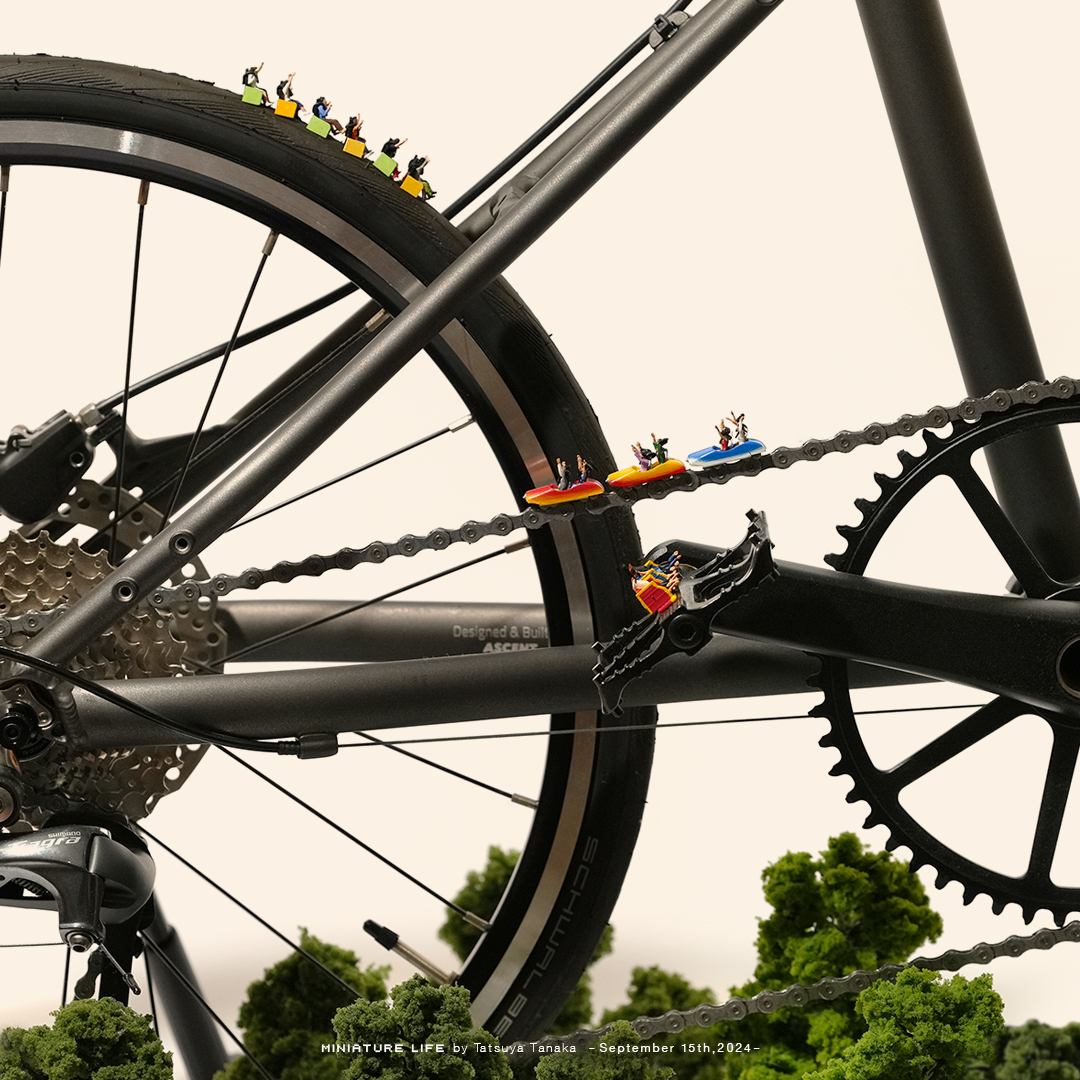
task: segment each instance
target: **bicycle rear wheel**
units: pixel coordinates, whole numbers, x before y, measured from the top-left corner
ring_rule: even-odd
[[[270,227],[341,271],[390,314],[402,310],[410,293],[443,271],[467,244],[431,207],[406,195],[371,166],[266,109],[244,105],[236,95],[181,77],[102,63],[35,56],[0,60],[0,163],[10,166],[62,166],[128,175],[195,194]],[[581,729],[578,735],[549,739],[538,806],[522,857],[490,928],[468,959],[459,979],[473,994],[475,1021],[507,1040],[538,1036],[557,1012],[588,962],[614,904],[637,837],[651,763],[652,731],[596,737],[597,713],[552,716],[552,730]],[[551,481],[553,459],[578,451],[605,472],[615,467],[595,416],[548,335],[504,280],[492,284],[428,349],[481,428],[515,498],[528,488]],[[608,637],[633,615],[623,568],[640,554],[631,514],[615,511],[529,534],[553,645]],[[619,723],[649,725],[655,710],[632,710]]]

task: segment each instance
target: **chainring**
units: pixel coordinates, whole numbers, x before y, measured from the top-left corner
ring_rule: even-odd
[[[8,826],[15,831],[41,826],[52,814],[88,806],[135,820],[145,817],[162,796],[179,788],[208,748],[202,745],[173,744],[92,752],[76,751],[61,742],[51,742],[45,750],[20,762],[20,775],[25,791],[21,820]],[[176,604],[166,612],[140,607],[128,612],[115,626],[71,659],[71,669],[98,680],[199,674],[224,654],[228,639],[215,618],[214,604]],[[61,604],[71,605],[98,585],[113,568],[104,552],[88,553],[74,540],[56,542],[42,529],[30,537],[16,531],[0,542],[0,616],[8,620],[29,611],[47,612]],[[106,530],[116,493],[84,478],[56,514],[66,524]],[[123,491],[117,540],[125,549],[137,549],[150,539],[160,525],[160,514],[148,505],[133,509],[136,499]],[[4,643],[19,649],[28,642],[27,634],[14,633]],[[205,575],[200,563],[194,568]]]
[[[824,693],[824,700],[810,714],[827,718],[832,726],[819,745],[837,749],[841,755],[829,775],[846,775],[854,781],[847,802],[865,801],[871,808],[864,827],[884,825],[889,829],[888,849],[904,846],[912,851],[911,869],[929,865],[937,870],[937,888],[955,880],[962,885],[965,905],[981,893],[989,895],[996,915],[1009,903],[1018,904],[1029,924],[1038,910],[1047,908],[1060,926],[1071,912],[1080,911],[1080,888],[1057,885],[1049,876],[1080,743],[1080,724],[1076,719],[1001,696],[981,707],[900,764],[881,770],[874,764],[864,742],[851,702],[847,660],[820,656],[821,672],[809,680]],[[972,861],[937,838],[904,808],[899,797],[907,786],[950,761],[1015,718],[1038,715],[1050,726],[1054,741],[1043,797],[1044,810],[1049,800],[1056,808],[1057,821],[1046,834],[1041,818],[1033,836],[1028,871],[1015,878]],[[1015,404],[1003,412],[985,414],[975,422],[956,421],[947,435],[924,431],[925,453],[918,457],[901,450],[900,473],[894,477],[875,475],[881,492],[877,500],[855,502],[863,516],[859,525],[837,527],[848,549],[825,560],[842,573],[863,574],[884,533],[914,496],[936,478],[969,470],[971,454],[992,443],[1031,429],[1080,421],[1080,401],[1049,398],[1037,404]],[[1063,585],[1061,590],[1075,599],[1075,592]]]

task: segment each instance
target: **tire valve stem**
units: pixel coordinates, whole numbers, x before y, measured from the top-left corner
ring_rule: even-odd
[[[401,941],[395,932],[371,920],[366,920],[362,929],[385,948],[396,953],[415,967],[430,980],[438,985],[446,985],[455,981],[458,976],[456,972],[445,972]]]

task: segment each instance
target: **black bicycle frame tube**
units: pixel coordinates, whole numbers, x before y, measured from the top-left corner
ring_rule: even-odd
[[[1080,720],[1080,692],[1066,688],[1057,660],[1076,640],[1080,601],[1034,600],[920,588],[780,561],[777,575],[717,615],[711,631],[725,635],[696,657],[672,656],[626,687],[624,704],[637,705],[723,696],[726,682],[742,697],[755,660],[781,664],[782,679],[806,678],[805,660],[783,659],[781,646],[889,667],[880,682],[897,682],[896,671],[953,682],[1027,703],[1034,711],[1048,710]],[[133,702],[196,728],[208,724],[231,735],[265,738],[424,725],[595,708],[597,699],[591,676],[595,653],[583,645],[486,655],[459,656],[211,678],[130,680],[120,692]],[[80,748],[105,748],[161,741],[160,727],[76,689],[76,704],[89,742]],[[755,656],[734,638],[746,638],[770,646]],[[769,667],[764,685],[776,693],[778,673]]]
[[[151,949],[146,949],[144,956],[162,1012],[167,1016],[187,1071],[194,1080],[207,1080],[226,1065],[228,1058],[217,1024],[189,988]],[[155,901],[155,919],[143,932],[166,956],[196,990],[199,984],[178,934],[165,918],[159,904]]]
[[[449,205],[444,213],[447,218],[452,219],[534,149],[648,45],[652,27],[650,26],[582,89],[516,149]],[[683,10],[689,5],[690,0],[678,0],[665,13],[666,17]]]
[[[27,651],[32,655],[62,665],[87,643],[112,626],[123,614],[248,512],[357,411],[476,296],[538,238],[778,6],[778,0],[715,0],[676,34],[669,47],[645,61],[642,67],[652,64],[648,80],[489,230],[440,275],[347,367],[285,423],[241,465],[73,607],[70,613],[38,634]]]
[[[959,77],[938,0],[856,0],[925,245],[967,390],[975,396],[1045,378]],[[1005,512],[1049,573],[1064,582],[1080,575],[1080,500],[1059,432],[1045,429],[986,450],[996,490]]]
[[[650,58],[637,66],[605,94],[563,132],[499,188],[458,225],[459,230],[471,240],[475,240],[492,226],[495,220],[527,192],[632,94],[648,82],[655,70],[663,64],[663,53],[679,35],[680,31],[669,40],[661,43]],[[687,29],[692,20],[681,29]]]

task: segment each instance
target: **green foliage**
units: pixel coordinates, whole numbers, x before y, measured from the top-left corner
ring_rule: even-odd
[[[99,1000],[77,1000],[54,1012],[55,1021],[52,1027],[44,1025],[27,1029],[9,1028],[0,1035],[0,1080],[173,1080],[172,1055],[165,1051],[151,1024],[150,1017],[138,1014],[109,997]]]
[[[873,852],[851,832],[829,839],[828,848],[816,859],[808,853],[789,853],[763,870],[764,895],[774,913],[760,922],[757,940],[758,961],[753,981],[731,990],[734,995],[748,998],[764,990],[780,990],[794,983],[809,984],[823,978],[905,961],[920,945],[937,939],[942,930],[941,917],[931,910],[922,882],[888,852]],[[800,1068],[827,1062],[858,1040],[867,1028],[850,997],[800,1010],[783,1009],[768,1015],[754,1015],[735,1026],[720,1025],[722,1036],[785,1051]],[[753,1080],[752,1069],[761,1055],[731,1058],[728,1076],[742,1080]]]
[[[873,853],[850,832],[829,840],[828,849],[815,861],[808,853],[788,854],[763,871],[764,893],[775,913],[760,923],[757,944],[759,959],[754,978],[764,988],[778,989],[793,982],[812,983],[818,979],[903,961],[927,940],[936,941],[942,930],[941,918],[929,908],[924,888],[918,878],[888,852]]]
[[[930,909],[922,883],[887,852],[873,853],[849,832],[832,839],[819,857],[790,852],[763,871],[764,893],[774,912],[759,923],[755,980],[731,989],[731,994],[747,998],[767,989],[772,990],[904,960],[927,940],[936,940],[942,930],[941,918]],[[670,1060],[680,1080],[783,1080],[804,1075],[854,1044],[867,1029],[851,998],[799,1010],[783,1009],[767,1015],[753,1014],[738,1023],[722,1023],[709,1029],[688,1029],[675,1036],[659,1037],[654,1041],[707,1047],[696,1052],[676,1050]],[[710,990],[693,988],[680,976],[654,968],[635,968],[627,1004],[604,1013],[604,1020],[661,1014],[672,1009],[684,1010],[715,1000]],[[717,1053],[717,1046],[728,1041],[762,1047],[754,1053]]]
[[[335,1012],[356,998],[303,955],[295,953],[266,971],[263,978],[251,984],[239,1014],[239,1026],[243,1030],[245,1047],[277,1080],[336,1080],[342,1073],[345,1062],[336,1055],[322,1052],[321,1046],[331,1040],[330,1031]],[[361,972],[355,953],[324,943],[302,928],[300,947],[357,991],[363,1001],[379,1001],[387,997],[386,979],[391,968],[371,966]],[[239,1058],[215,1075],[215,1080],[259,1080],[261,1075],[247,1058]]]
[[[509,881],[520,854],[516,851],[505,851],[493,844],[488,851],[488,861],[483,871],[469,871],[465,885],[453,900],[457,905],[487,920],[493,915]],[[550,1028],[554,1034],[568,1033],[590,1025],[592,1017],[592,998],[591,977],[586,971]],[[446,921],[438,932],[441,939],[451,946],[460,960],[466,959],[482,932],[452,908],[448,908]],[[589,962],[590,966],[612,950],[613,928],[608,924]]]
[[[1003,1030],[1002,1001],[992,988],[992,977],[987,973],[969,981],[958,975],[944,982],[937,972],[908,968],[901,972],[894,983],[878,982],[859,995],[856,1008],[868,1025],[866,1034],[814,1076],[815,1080],[939,1080],[954,1080],[962,1076],[970,1059],[988,1054],[992,1037]]]
[[[535,1080],[672,1080],[677,1074],[666,1065],[654,1065],[653,1054],[636,1052],[630,1049],[642,1042],[627,1021],[618,1021],[607,1035],[589,1048],[573,1052],[545,1054],[536,1065]],[[665,1063],[668,1055],[662,1054]]]
[[[614,1010],[605,1011],[602,1018],[604,1024],[614,1021],[631,1021],[640,1016],[659,1016],[671,1010],[687,1010],[704,1003],[715,1003],[715,997],[709,988],[694,988],[679,974],[667,972],[656,966],[648,968],[638,967],[633,970],[627,1003]],[[711,1065],[719,1065],[711,1052],[718,1040],[715,1030],[690,1027],[675,1035],[655,1036],[650,1042],[671,1046],[673,1050],[664,1054],[662,1059],[676,1071],[676,1076],[707,1080],[701,1069]],[[679,1049],[683,1044],[690,1045],[706,1044],[711,1050],[691,1052]]]
[[[987,1080],[1080,1080],[1080,1023],[1071,1023],[1062,1028],[1056,1028],[1033,1019],[1018,1028],[1010,1028],[997,1037],[991,1064],[980,1072]]]
[[[510,1066],[492,1034],[472,1026],[469,992],[461,986],[434,986],[418,974],[391,990],[392,1001],[358,1001],[340,1010],[333,1021],[338,1043],[370,1048],[353,1053],[342,1080],[511,1080]]]

